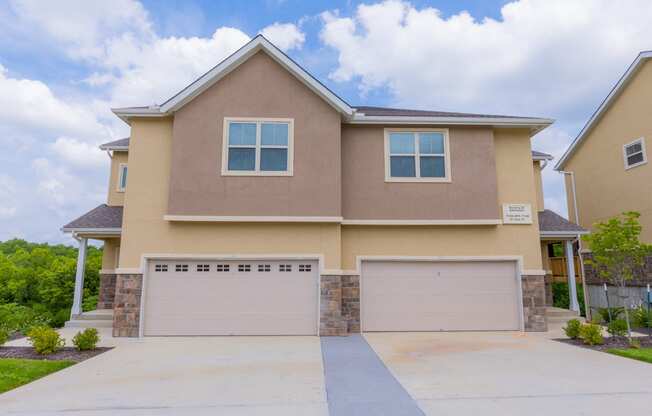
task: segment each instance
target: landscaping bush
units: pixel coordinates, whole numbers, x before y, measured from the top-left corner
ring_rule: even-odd
[[[8,341],[9,337],[9,332],[4,328],[0,328],[0,346],[1,346]]]
[[[67,322],[70,318],[70,309],[65,308],[67,309],[62,309],[57,312],[53,317],[51,320],[51,326],[55,328],[60,328],[64,326],[65,322]]]
[[[42,310],[38,312],[31,308],[14,303],[0,304],[0,326],[4,328],[9,332],[20,332],[24,334],[32,327],[37,326],[49,326],[51,318],[47,312]]]
[[[597,307],[599,308],[594,308],[600,320],[599,322],[609,323],[613,320],[618,320],[624,312],[624,307],[615,307],[607,308]]]
[[[82,308],[83,312],[92,311],[96,309],[97,307],[98,299],[98,295],[91,295],[89,296],[85,296],[82,302]]]
[[[627,322],[623,319],[616,319],[608,323],[607,328],[608,333],[615,337],[626,337],[628,329],[627,328]]]
[[[83,331],[78,332],[73,338],[73,343],[79,351],[94,350],[96,346],[100,339],[97,329],[93,328],[88,328]]]
[[[569,292],[568,283],[564,282],[552,282],[553,300],[553,306],[565,309],[570,309]],[[583,288],[581,284],[577,284],[577,293],[581,316],[585,316],[585,304],[584,299]]]
[[[39,327],[34,327],[29,330],[27,335],[29,340],[37,353],[45,355],[54,353],[61,349],[65,344],[65,340],[61,337],[57,331],[46,326],[37,326]]]
[[[585,324],[580,327],[579,336],[585,344],[590,345],[600,345],[604,343],[604,339],[602,333],[602,328],[600,325],[592,324]]]
[[[580,320],[576,319],[572,319],[567,322],[567,323],[566,327],[562,328],[568,337],[572,339],[576,339],[579,337],[580,333],[581,324]]]
[[[631,310],[631,314],[632,320],[634,326],[644,328],[648,328],[652,326],[652,311],[648,313],[647,307],[643,306],[638,307],[638,308]]]

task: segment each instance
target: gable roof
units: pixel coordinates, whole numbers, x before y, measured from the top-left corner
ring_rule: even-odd
[[[106,204],[102,204],[62,227],[63,232],[88,232],[92,231],[103,232],[119,232],[122,225],[123,210],[123,206],[110,206]]]
[[[543,152],[532,150],[531,152],[533,160],[538,161],[542,160],[545,161],[553,160],[555,158],[551,155]]]
[[[105,143],[99,146],[99,150],[116,151],[128,151],[130,139],[129,137]]]
[[[593,114],[577,136],[559,160],[555,166],[555,170],[561,170],[577,149],[580,144],[601,119],[605,113],[611,106],[647,60],[652,58],[652,51],[642,51],[631,64]]]
[[[344,122],[358,124],[418,124],[441,125],[451,124],[504,126],[529,128],[532,135],[553,123],[551,119],[543,118],[461,113],[436,111],[399,109],[366,106],[352,107],[264,37],[259,34],[238,50],[162,104],[149,106],[135,107],[113,108],[113,113],[129,124],[130,117],[164,117],[172,114],[194,98],[209,88],[260,50],[265,52],[320,97],[326,101],[342,115]]]
[[[550,235],[558,235],[569,234],[573,235],[582,234],[586,234],[589,232],[578,225],[571,222],[554,212],[548,209],[544,209],[546,210],[538,212],[538,219],[541,236]]]

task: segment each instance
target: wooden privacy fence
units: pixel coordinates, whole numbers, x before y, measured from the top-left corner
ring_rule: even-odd
[[[566,257],[551,257],[549,259],[554,281],[560,281],[567,282],[567,272]],[[582,282],[581,270],[580,266],[579,257],[575,255],[574,259],[574,263],[576,282],[578,283]]]

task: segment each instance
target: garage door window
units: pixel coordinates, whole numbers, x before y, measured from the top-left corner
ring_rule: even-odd
[[[250,272],[251,270],[251,265],[249,264],[239,264],[238,267],[238,272]]]
[[[210,270],[210,266],[207,264],[198,264],[196,268],[197,272],[209,272]]]
[[[279,271],[282,272],[291,272],[292,270],[292,266],[289,264],[283,264],[279,265]]]
[[[158,272],[167,272],[168,270],[168,265],[166,264],[156,264],[155,267],[155,271]]]
[[[311,270],[311,265],[309,264],[300,264],[299,267],[299,272],[310,272]]]
[[[175,271],[178,272],[188,272],[188,264],[176,264],[175,267]]]
[[[258,267],[258,272],[271,272],[271,265],[267,264],[259,264]]]
[[[217,264],[216,269],[217,272],[229,272],[230,268],[229,264]]]

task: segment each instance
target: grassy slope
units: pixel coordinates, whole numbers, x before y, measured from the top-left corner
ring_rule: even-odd
[[[640,349],[610,349],[606,352],[624,357],[630,358],[645,362],[652,363],[652,348],[644,348]]]
[[[16,359],[5,358],[0,360],[0,393],[7,391],[35,380],[49,374],[60,370],[74,364],[72,361],[55,361]]]

